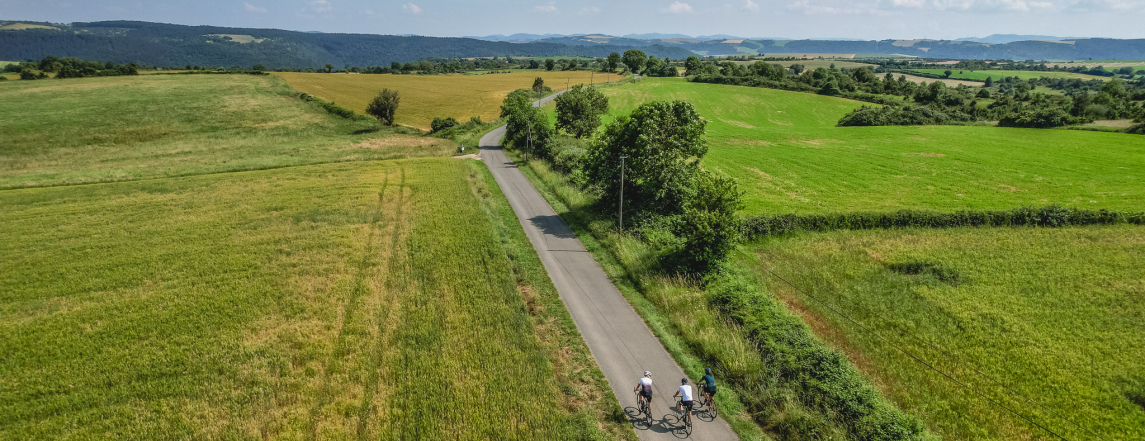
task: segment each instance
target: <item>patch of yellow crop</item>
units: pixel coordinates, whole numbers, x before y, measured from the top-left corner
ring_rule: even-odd
[[[401,100],[395,119],[395,123],[429,130],[432,119],[436,117],[454,117],[462,122],[479,115],[485,122],[498,118],[503,99],[513,90],[531,87],[536,76],[543,78],[547,86],[560,90],[568,86],[622,80],[623,76],[585,71],[530,71],[499,74],[471,75],[459,74],[437,75],[345,74],[276,72],[295,89],[318,97],[363,114],[368,102],[383,88],[399,90]]]
[[[239,43],[245,44],[252,43],[260,43],[266,40],[262,38],[257,38],[251,35],[237,34],[208,34],[204,36],[215,37],[220,37],[218,38],[229,37],[233,41]]]
[[[11,24],[0,26],[0,30],[16,30],[39,29],[47,29],[58,30],[59,28],[48,26],[31,24],[21,23],[11,23]]]

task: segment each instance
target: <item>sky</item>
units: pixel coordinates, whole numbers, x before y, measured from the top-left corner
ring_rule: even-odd
[[[984,37],[991,34],[1018,34],[1079,37],[1145,38],[1145,0],[625,0],[255,0],[0,0],[0,20],[22,20],[67,23],[82,21],[133,20],[181,24],[373,34],[412,34],[434,36],[477,36],[520,33],[589,34],[674,33],[692,35],[728,34],[743,37],[892,39]]]

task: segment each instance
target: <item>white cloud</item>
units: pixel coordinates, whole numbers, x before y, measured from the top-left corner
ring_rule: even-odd
[[[555,6],[555,2],[550,2],[549,4],[543,5],[539,5],[535,6],[535,10],[539,12],[552,13],[557,12],[557,7]]]
[[[313,12],[322,13],[328,12],[332,10],[332,6],[325,0],[315,0],[310,3],[310,8]]]
[[[258,13],[266,13],[269,11],[265,7],[261,7],[253,5],[249,3],[244,2],[244,8],[247,12]]]
[[[371,10],[364,10],[363,12],[367,15],[373,16],[374,14],[375,16],[375,12]]]
[[[900,7],[907,7],[916,8],[925,6],[925,0],[892,0],[893,6]]]
[[[686,3],[683,3],[679,1],[674,2],[666,8],[660,10],[663,13],[671,13],[675,14],[692,13],[692,7]]]
[[[582,15],[593,15],[601,13],[601,9],[595,6],[591,6],[589,7],[585,7],[581,9],[578,13]]]
[[[744,0],[744,4],[742,5],[741,9],[754,12],[759,12],[759,5],[751,0]]]
[[[419,7],[412,3],[408,3],[401,6],[404,12],[414,14],[420,14],[423,10]]]
[[[880,12],[874,6],[846,2],[846,6],[842,7],[838,7],[820,4],[813,4],[808,0],[800,0],[787,5],[788,10],[799,11],[809,15],[815,14],[848,15],[876,14]]]

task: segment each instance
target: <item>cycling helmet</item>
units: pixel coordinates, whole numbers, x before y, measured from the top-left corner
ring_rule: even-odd
[[[647,377],[652,375],[650,371],[645,371],[643,375]]]
[[[709,366],[709,368],[705,368],[705,374],[710,375],[712,374],[712,370]]]
[[[685,377],[686,378],[682,378],[681,381],[682,384],[687,384],[689,380]]]

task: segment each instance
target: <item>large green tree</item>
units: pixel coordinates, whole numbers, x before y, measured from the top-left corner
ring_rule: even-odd
[[[503,102],[501,109],[501,117],[506,123],[506,132],[505,139],[510,146],[533,155],[551,159],[550,145],[554,134],[554,128],[550,125],[548,117],[540,108],[533,106],[533,101],[528,90],[524,89],[518,89],[507,96]]]
[[[555,100],[557,114],[556,129],[564,131],[578,138],[590,137],[601,124],[601,116],[608,112],[609,105],[608,98],[595,88],[578,85],[573,87],[567,92],[558,96]]]
[[[607,64],[608,72],[614,72],[618,68],[620,63],[622,62],[622,58],[620,54],[616,52],[613,52],[608,55],[607,60]]]
[[[591,145],[585,167],[587,178],[600,190],[599,208],[610,212],[623,204],[627,225],[637,225],[676,237],[675,246],[665,252],[663,264],[670,268],[691,272],[706,272],[721,262],[739,238],[736,212],[742,207],[741,194],[732,179],[708,173],[701,168],[701,159],[708,152],[704,135],[706,124],[689,102],[675,101],[648,103],[640,106],[629,116],[621,116],[607,126],[596,142]],[[626,156],[624,179],[624,200],[620,200],[620,156]]]
[[[367,106],[366,113],[376,118],[384,125],[392,125],[394,122],[394,118],[400,102],[400,97],[398,91],[385,88],[375,96]]]
[[[641,72],[647,60],[647,56],[643,51],[636,49],[632,49],[625,52],[622,57],[623,62],[633,74],[637,74]]]

